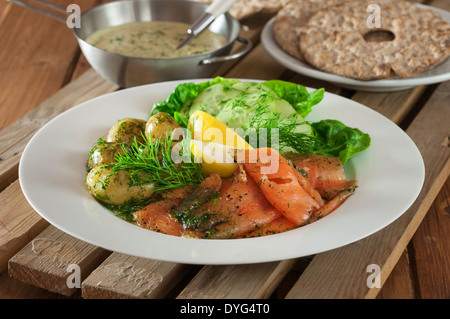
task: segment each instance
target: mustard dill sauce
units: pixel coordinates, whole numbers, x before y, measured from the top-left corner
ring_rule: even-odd
[[[177,50],[176,48],[184,38],[189,25],[184,23],[168,21],[151,21],[149,22],[135,22],[107,28],[99,30],[90,35],[85,41],[90,44],[106,51],[126,56],[145,58],[175,58],[195,55],[213,51],[222,47],[226,44],[226,39],[222,36],[209,30],[206,30],[193,39],[185,46]]]

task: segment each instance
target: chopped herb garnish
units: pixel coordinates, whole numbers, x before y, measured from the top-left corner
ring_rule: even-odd
[[[200,163],[195,163],[193,156],[190,152],[190,137],[185,137],[179,144],[180,153],[176,154],[175,147],[172,150],[172,141],[170,137],[153,141],[144,137],[144,142],[140,142],[135,139],[134,143],[130,144],[128,149],[124,149],[122,154],[117,154],[116,158],[116,162],[111,164],[114,171],[121,170],[129,170],[131,182],[135,185],[146,184],[154,184],[154,192],[179,188],[200,183],[204,177]],[[173,159],[177,156],[184,159],[179,163],[175,163]]]

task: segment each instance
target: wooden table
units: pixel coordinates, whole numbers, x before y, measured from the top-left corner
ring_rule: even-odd
[[[418,199],[408,211],[388,227],[362,240],[338,249],[305,258],[260,264],[219,266],[184,265],[132,257],[95,247],[73,238],[50,225],[32,209],[22,194],[18,180],[18,165],[22,151],[30,138],[48,120],[77,104],[103,94],[118,90],[116,86],[103,79],[92,70],[82,55],[70,30],[58,21],[7,2],[0,1],[0,192],[0,298],[7,298],[272,298],[276,299],[325,298],[365,298],[448,299],[450,295],[450,202],[449,161],[450,82],[420,87],[393,93],[371,93],[345,89],[297,74],[282,67],[269,56],[259,42],[260,31],[270,16],[257,16],[242,21],[244,36],[252,39],[255,45],[253,50],[241,60],[227,63],[214,75],[260,79],[281,79],[312,87],[324,87],[327,91],[339,94],[366,105],[381,113],[395,122],[415,141],[424,158],[426,169],[426,181]],[[368,288],[367,281],[370,274],[367,270],[368,264],[379,264],[381,287]],[[67,286],[67,277],[73,273],[67,270],[72,263],[81,267],[81,288]],[[446,0],[432,0],[425,3],[450,11],[450,3]],[[83,10],[98,4],[101,0],[76,0]],[[70,1],[52,1],[66,8]]]

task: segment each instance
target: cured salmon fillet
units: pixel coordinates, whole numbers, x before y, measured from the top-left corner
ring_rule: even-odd
[[[283,216],[280,216],[280,217],[265,225],[266,226],[259,227],[246,234],[245,234],[240,238],[245,238],[258,237],[276,234],[281,233],[298,227],[295,224],[291,222]]]
[[[316,155],[287,154],[287,157],[292,164],[275,150],[268,148],[242,151],[239,167],[230,178],[221,178],[217,174],[208,176],[201,184],[162,193],[162,199],[149,205],[133,214],[135,223],[141,227],[170,235],[214,239],[243,238],[262,236],[279,233],[313,222],[329,214],[339,207],[354,191],[357,185],[356,181],[347,181],[343,166],[339,159]]]
[[[239,171],[235,172],[235,177],[227,180],[224,184],[228,184],[225,191],[217,198],[217,202],[207,204],[211,211],[216,210],[220,211],[227,216],[224,222],[212,228],[208,236],[210,238],[237,238],[255,229],[269,224],[274,220],[282,216],[266,199],[259,189],[257,185],[253,179],[247,177],[246,173],[240,165]]]
[[[222,180],[217,174],[214,174],[204,179],[199,185],[189,186],[182,188],[168,191],[162,195],[163,199],[148,205],[142,209],[133,213],[133,219],[138,226],[167,234],[178,236],[182,236],[186,229],[186,221],[192,222],[196,221],[193,213],[198,201],[208,201],[213,194],[221,188]]]
[[[291,153],[285,154],[284,155],[287,159],[291,160],[293,164],[298,170],[309,182],[314,189],[326,200],[330,200],[337,196],[342,191],[348,188],[352,188],[356,185],[356,181],[348,181],[345,175],[344,166],[338,157],[329,157],[315,154],[303,155]]]
[[[356,182],[353,181],[348,183],[353,183],[352,185],[346,188],[340,192],[333,198],[328,202],[322,206],[316,211],[314,212],[312,217],[311,218],[310,222],[313,222],[326,216],[337,209],[345,200],[353,194],[356,188]]]
[[[179,236],[183,234],[184,230],[182,224],[180,223],[174,218],[168,212],[175,207],[181,202],[182,198],[170,198],[168,199],[164,199],[150,204],[145,207],[144,208],[133,213],[133,218],[136,224],[141,227],[144,228],[170,235]]]
[[[246,171],[259,186],[260,189],[268,201],[285,217],[297,226],[305,224],[309,219],[313,211],[317,210],[321,205],[300,185],[295,168],[290,165],[276,150],[269,148],[259,148],[251,150],[245,150],[244,166]]]

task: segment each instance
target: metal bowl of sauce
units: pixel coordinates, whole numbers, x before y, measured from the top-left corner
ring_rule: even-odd
[[[74,32],[83,53],[90,64],[101,76],[123,88],[163,81],[182,79],[210,77],[220,66],[222,62],[238,58],[246,54],[251,48],[252,44],[249,40],[239,37],[241,26],[239,22],[228,13],[222,14],[202,33],[195,38],[187,45],[179,49],[175,49],[185,36],[187,28],[206,10],[207,4],[194,1],[182,0],[122,0],[99,5],[81,14],[81,28],[74,28]],[[244,48],[234,54],[230,54],[232,47],[236,41],[246,44]]]

